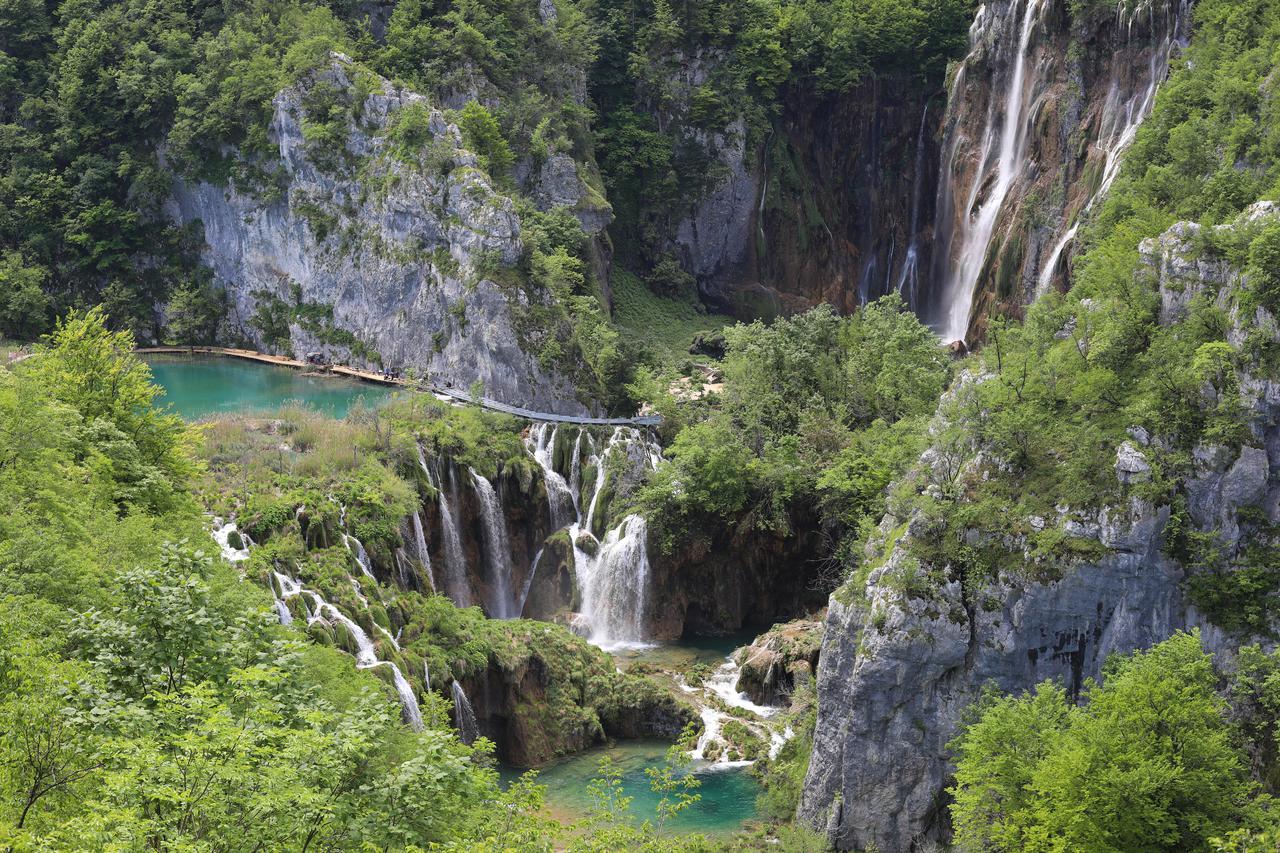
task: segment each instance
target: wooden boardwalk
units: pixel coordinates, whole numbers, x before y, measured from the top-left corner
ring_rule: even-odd
[[[272,355],[245,349],[209,346],[161,346],[135,349],[136,354],[211,355],[231,357],[303,370],[315,370],[378,384],[410,388],[429,391],[442,400],[458,405],[477,404],[486,409],[509,414],[532,421],[589,425],[601,425],[651,427],[660,425],[661,415],[648,415],[629,418],[605,418],[566,415],[536,411],[483,397],[475,400],[469,393],[428,383],[427,388],[400,378],[389,378],[379,373],[355,368],[345,365],[317,365],[284,356]]]

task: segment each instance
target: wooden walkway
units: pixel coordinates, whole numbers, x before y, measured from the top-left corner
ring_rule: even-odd
[[[470,394],[454,389],[430,384],[424,389],[419,385],[400,378],[389,378],[381,374],[344,365],[317,365],[284,356],[272,355],[245,349],[209,346],[162,346],[135,349],[136,354],[212,355],[238,358],[303,370],[315,370],[378,384],[427,390],[444,401],[459,405],[477,404],[486,409],[501,412],[534,421],[588,425],[601,425],[651,427],[659,425],[662,420],[660,415],[648,415],[629,418],[605,418],[564,415],[537,411],[504,403],[484,397],[475,400]]]

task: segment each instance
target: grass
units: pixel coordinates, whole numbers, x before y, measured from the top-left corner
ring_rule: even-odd
[[[665,298],[653,294],[636,275],[617,268],[612,277],[614,304],[614,320],[623,339],[649,350],[660,364],[675,369],[690,358],[689,349],[697,332],[715,331],[735,321],[726,315],[700,313],[695,302]]]

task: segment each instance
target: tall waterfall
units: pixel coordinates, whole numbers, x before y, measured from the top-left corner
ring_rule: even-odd
[[[457,503],[451,500],[450,489],[446,489],[443,477],[438,477],[428,464],[420,442],[417,446],[418,462],[428,481],[438,494],[437,500],[440,516],[442,540],[445,558],[444,593],[459,607],[471,606],[470,588],[467,579],[467,567],[453,507]]]
[[[491,483],[473,469],[469,469],[482,514],[487,577],[490,589],[490,601],[486,609],[490,617],[500,619],[517,618],[520,613],[513,613],[514,607],[510,589],[512,571],[511,560],[511,550],[506,527],[506,521],[499,501]]]
[[[477,739],[479,733],[476,718],[471,705],[459,681],[453,680],[451,689],[455,710],[455,724],[459,733],[459,739],[464,743],[469,745]]]
[[[589,432],[581,429],[575,440],[569,479],[554,469],[553,453],[539,450],[554,445],[554,438],[547,439],[541,427],[533,427],[527,442],[531,455],[543,469],[549,495],[565,483],[570,500],[556,499],[574,513],[567,527],[573,546],[574,565],[582,600],[576,624],[593,643],[606,647],[642,643],[645,638],[645,621],[648,605],[649,569],[646,522],[640,515],[628,515],[591,548],[579,547],[584,538],[594,540],[595,521],[609,476],[610,458],[622,453],[630,462],[653,470],[660,460],[660,448],[645,434],[631,427],[616,427],[601,451]],[[584,466],[596,469],[589,496],[581,493]]]
[[[1024,166],[1027,129],[1032,103],[1040,87],[1031,50],[1031,40],[1044,0],[1012,0],[1012,12],[1005,21],[996,21],[995,26],[1016,27],[1016,41],[1005,36],[1004,42],[1013,47],[1012,70],[1006,82],[1003,99],[990,99],[983,136],[977,176],[973,180],[963,210],[968,212],[959,223],[953,238],[959,238],[958,250],[942,293],[944,311],[939,329],[944,341],[965,339],[975,290],[999,215],[1009,191]],[[982,6],[970,30],[971,45],[985,34],[988,19],[999,17],[990,7]],[[963,67],[957,74],[950,98],[954,102],[964,71]],[[955,152],[953,140],[947,163]]]
[[[925,141],[929,104],[927,99],[922,113],[917,135],[909,230],[908,235],[909,242],[896,287],[898,294],[902,296],[908,305],[915,309],[919,296],[919,218],[923,192],[925,161]],[[892,252],[889,257],[892,261]]]
[[[1166,77],[1174,49],[1180,44],[1188,18],[1188,0],[1172,0],[1157,10],[1154,1],[1130,7],[1124,3],[1117,4],[1116,32],[1119,46],[1129,46],[1134,38],[1136,16],[1146,14],[1146,32],[1139,35],[1152,40],[1148,47],[1145,68],[1139,69],[1134,82],[1128,86],[1122,85],[1135,71],[1124,66],[1126,51],[1113,50],[1110,74],[1110,85],[1102,110],[1099,134],[1094,147],[1103,157],[1100,182],[1075,215],[1075,219],[1058,240],[1040,269],[1036,292],[1037,296],[1048,290],[1057,276],[1062,258],[1075,239],[1080,223],[1079,219],[1104,197],[1120,171],[1123,153],[1133,141],[1141,124],[1152,110],[1158,88]]]
[[[1090,28],[1086,35],[1058,29],[1060,0],[990,0],[979,8],[969,32],[969,51],[954,76],[948,97],[937,198],[931,280],[934,291],[926,317],[946,342],[966,338],[978,288],[993,288],[997,269],[1003,298],[1030,298],[1048,288],[1060,276],[1085,214],[1109,190],[1120,170],[1123,154],[1153,106],[1157,89],[1166,77],[1172,53],[1185,36],[1188,0],[1151,0],[1117,4],[1113,19],[1072,21],[1070,26]],[[1073,59],[1063,47],[1069,37],[1096,40],[1084,49],[1098,61]]]

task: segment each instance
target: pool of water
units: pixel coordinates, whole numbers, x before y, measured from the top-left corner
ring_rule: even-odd
[[[663,765],[669,744],[659,741],[620,741],[615,746],[588,751],[547,766],[539,770],[539,782],[547,787],[547,806],[560,820],[571,821],[587,816],[593,804],[589,791],[590,782],[599,776],[599,763],[607,754],[621,772],[625,795],[634,798],[628,811],[637,823],[656,819],[655,809],[661,796],[651,789],[645,768]],[[691,768],[701,783],[697,791],[702,798],[668,822],[664,830],[674,833],[730,834],[742,828],[744,822],[756,817],[756,797],[759,791],[758,783],[747,767],[713,769],[696,764]],[[505,769],[503,776],[512,779],[517,772]]]
[[[188,420],[238,413],[274,410],[287,403],[296,402],[336,418],[343,418],[359,400],[367,406],[379,405],[396,393],[395,389],[342,377],[309,375],[292,368],[227,357],[171,355],[147,355],[145,360],[151,368],[154,380],[166,392],[160,403],[170,406],[175,413]]]
[[[700,664],[718,666],[736,649],[749,644],[770,626],[765,625],[744,628],[731,634],[711,636],[701,635],[686,635],[677,642],[656,644],[642,647],[612,649],[611,653],[620,669],[626,670],[638,663],[648,664],[662,669],[683,671]]]

